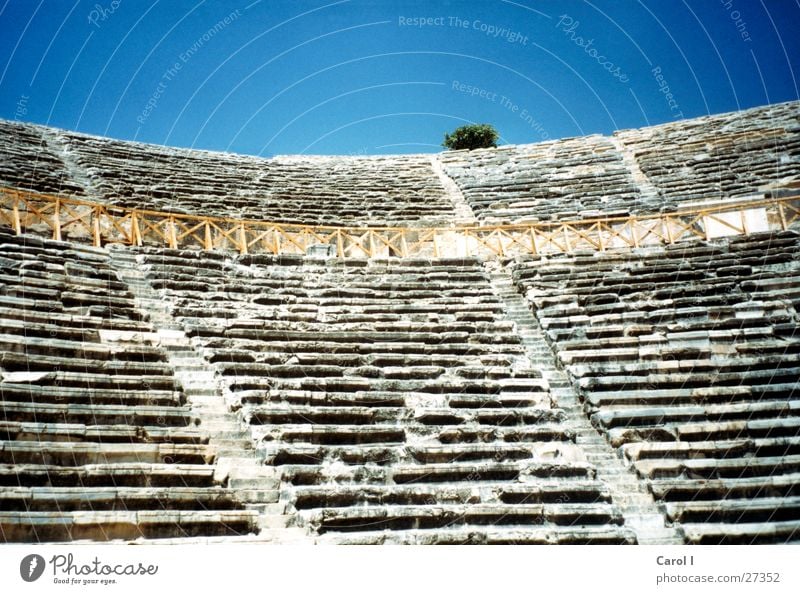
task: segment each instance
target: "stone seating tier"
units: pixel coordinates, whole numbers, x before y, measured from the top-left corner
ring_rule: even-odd
[[[620,130],[609,136],[594,135],[472,151],[448,151],[434,157],[423,155],[322,157],[310,156],[256,157],[143,144],[103,138],[10,121],[0,121],[0,150],[5,157],[0,169],[0,185],[46,193],[87,197],[107,205],[181,213],[312,225],[379,226],[442,226],[474,219],[489,223],[579,219],[672,211],[684,203],[771,194],[771,189],[799,179],[800,171],[800,102],[796,101],[631,130]]]
[[[525,293],[536,316],[573,383],[580,390],[585,411],[646,482],[670,520],[680,526],[689,542],[710,543],[781,542],[799,537],[800,514],[794,500],[800,439],[800,321],[795,280],[799,273],[800,233],[790,230],[697,244],[634,251],[599,253],[592,256],[561,256],[520,259],[515,265],[514,279],[520,291]]]
[[[585,459],[563,412],[553,405],[547,384],[533,368],[482,267],[476,260],[375,260],[363,263],[256,255],[236,256],[145,248],[138,251],[139,267],[216,373],[214,380],[254,437],[266,464],[275,468],[282,480],[280,502],[293,525],[304,529],[321,542],[596,542],[633,542],[636,538],[623,525],[621,514]]]
[[[704,200],[753,195],[765,186],[786,179],[796,179],[800,173],[800,109],[797,102],[792,102],[726,114],[699,118],[685,122],[676,122],[635,130],[618,131],[615,136],[633,156],[643,173],[658,190],[661,198],[667,203],[679,200]]]
[[[502,146],[496,149],[445,152],[440,155],[443,171],[453,179],[478,218],[482,221],[500,223],[555,219],[568,220],[672,211],[685,202],[717,200],[756,195],[768,191],[767,187],[798,179],[800,175],[800,103],[795,101],[637,129],[619,131],[608,137],[595,135],[524,145]]]
[[[455,215],[454,207],[431,164],[430,157],[423,155],[388,157],[286,157],[264,158],[142,144],[84,135],[39,126],[0,121],[0,149],[11,160],[0,169],[0,184],[38,192],[91,197],[101,203],[132,208],[302,224],[368,226],[443,224]]]
[[[42,127],[0,119],[0,151],[2,155],[0,162],[0,185],[47,194],[61,194],[81,196],[85,194],[84,188],[74,177],[73,173],[58,153],[49,146],[42,134]]]
[[[588,136],[528,145],[512,146],[472,151],[447,152],[440,156],[443,169],[457,184],[478,218],[487,221],[505,222],[519,220],[547,220],[551,218],[578,218],[582,213],[643,212],[655,210],[658,205],[648,201],[641,193],[621,154],[609,139],[601,136]]]
[[[107,252],[0,231],[0,410],[0,538],[6,542],[31,542],[215,536],[228,536],[255,532],[258,512],[244,508],[234,491],[224,486],[225,473],[215,476],[217,451],[188,403],[150,324],[109,264]]]

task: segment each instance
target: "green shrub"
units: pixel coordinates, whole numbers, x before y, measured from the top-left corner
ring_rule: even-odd
[[[470,150],[481,148],[497,147],[498,132],[489,124],[473,124],[463,126],[458,128],[451,133],[446,133],[443,144],[444,147],[453,150],[467,149]]]

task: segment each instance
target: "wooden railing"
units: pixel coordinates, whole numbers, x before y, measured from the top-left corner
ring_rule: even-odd
[[[78,199],[0,187],[0,223],[10,226],[17,233],[43,234],[55,239],[101,246],[110,243],[157,246],[177,249],[234,250],[240,253],[305,254],[311,246],[323,244],[339,257],[366,258],[395,256],[402,257],[493,257],[641,247],[674,243],[690,239],[742,234],[771,229],[785,229],[800,218],[800,192],[788,197],[723,203],[667,213],[638,216],[597,218],[567,221],[551,221],[522,224],[462,226],[428,228],[406,227],[367,227],[363,228],[288,224],[125,208]]]

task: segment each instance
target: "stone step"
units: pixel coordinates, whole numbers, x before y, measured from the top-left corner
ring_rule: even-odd
[[[175,377],[184,384],[200,384],[213,382],[217,377],[216,372],[212,370],[208,371],[192,371],[188,372],[176,370],[174,373]]]
[[[149,293],[144,293],[136,297],[137,302],[150,313],[156,313],[162,311],[168,311],[167,307],[163,299]]]
[[[675,532],[672,528],[664,531],[664,537],[649,538],[641,539],[638,544],[652,546],[659,546],[682,545],[686,543],[683,538],[672,536]]]
[[[272,488],[259,488],[257,487],[249,488],[245,486],[236,490],[235,496],[237,500],[247,504],[247,509],[256,508],[256,504],[259,511],[267,504],[277,503],[279,500],[280,490]]]
[[[240,418],[237,413],[232,413],[223,411],[219,412],[208,410],[202,410],[202,417],[209,417],[213,415],[219,416],[224,420],[205,420],[201,421],[202,425],[207,432],[215,431],[224,432],[241,431],[245,433],[249,436],[251,431],[242,424]]]
[[[169,360],[171,367],[177,372],[190,372],[208,370],[208,364],[203,362],[196,362],[187,358],[177,361],[175,357],[170,357]]]
[[[243,448],[241,444],[237,442],[238,443],[221,446],[214,444],[216,450],[218,454],[223,456],[228,455],[234,455],[245,456],[252,451],[253,455],[252,457],[254,461],[260,458],[253,449]]]
[[[216,370],[208,365],[183,365],[175,366],[172,356],[169,359],[170,366],[174,369],[176,376],[180,375],[190,380],[194,374],[208,372],[213,373],[216,377]]]
[[[212,389],[218,385],[222,378],[211,378],[205,381],[198,381],[194,379],[189,379],[178,377],[176,374],[176,379],[183,387],[186,392],[197,390],[207,390]]]
[[[179,341],[169,342],[161,344],[162,348],[170,352],[177,351],[184,351],[189,343],[189,339],[186,338]]]
[[[246,443],[249,449],[252,444],[251,436],[249,432],[244,431],[236,427],[232,423],[230,427],[218,426],[213,427],[206,424],[201,425],[203,431],[214,432],[214,437],[210,439],[211,445],[217,445],[221,443]]]
[[[608,444],[598,439],[597,442],[581,443],[583,451],[590,455],[599,456],[603,456],[609,459],[616,458],[620,458],[616,454],[609,450]]]
[[[254,450],[249,450],[245,451],[239,450],[236,450],[224,453],[218,453],[216,461],[219,468],[223,468],[228,476],[234,476],[238,477],[242,476],[240,472],[256,469],[267,468],[261,464],[261,459]],[[267,476],[259,474],[254,476]],[[246,476],[252,476],[248,473]]]
[[[228,423],[232,413],[224,413],[204,412],[201,419],[201,425],[205,423],[213,424],[216,423]]]
[[[215,475],[228,477],[228,486],[237,491],[240,501],[247,504],[248,509],[263,511],[270,510],[269,505],[278,503],[280,482],[273,469],[264,467],[260,462],[261,455],[256,451],[250,432],[242,423],[239,415],[230,412],[224,398],[214,386],[219,379],[216,372],[194,348],[191,341],[170,313],[170,308],[159,294],[153,290],[143,274],[131,269],[137,265],[134,256],[122,257],[116,253],[115,264],[124,271],[121,278],[127,282],[130,290],[136,296],[137,304],[148,316],[150,323],[155,325],[161,348],[167,350],[170,365],[177,381],[181,384],[194,413],[200,418],[202,430],[209,436],[209,444],[215,452]]]
[[[206,359],[192,347],[188,347],[183,350],[184,351],[176,350],[170,353],[170,360],[177,363],[200,364],[206,364]]]
[[[196,360],[187,358],[183,359],[179,362],[177,362],[175,357],[170,357],[170,364],[176,374],[192,374],[196,372],[208,371],[208,364],[201,360]]]
[[[582,409],[582,405],[578,400],[574,392],[570,389],[558,387],[554,387],[552,382],[548,382],[550,387],[550,392],[553,397],[557,398],[567,406],[577,407]]]
[[[189,398],[194,406],[212,408],[218,405],[225,407],[225,400],[218,392],[209,390],[207,391],[212,393],[207,395],[203,395],[194,392],[186,394]]]
[[[273,531],[280,534],[281,537],[288,536],[290,535],[292,530],[296,536],[302,535],[307,538],[307,532],[299,528],[293,528],[288,526],[289,516],[282,514],[262,514],[259,516],[258,527],[263,531]]]
[[[492,272],[491,277],[496,295],[502,300],[507,318],[515,322],[517,333],[520,337],[530,359],[548,383],[552,399],[567,415],[567,425],[575,434],[575,444],[580,447],[588,462],[595,467],[597,478],[607,485],[614,502],[621,510],[627,526],[632,526],[639,542],[654,540],[678,544],[683,542],[672,528],[665,528],[665,516],[656,505],[645,484],[628,468],[602,435],[591,425],[578,394],[573,388],[566,374],[562,371],[545,334],[540,328],[536,317],[528,307],[526,300],[514,289],[513,282],[508,272]]]
[[[217,389],[205,388],[192,388],[186,389],[185,387],[184,392],[188,398],[192,399],[196,397],[209,397],[213,396],[220,397],[220,393]]]
[[[587,445],[598,445],[603,444],[607,445],[607,442],[603,442],[603,437],[597,431],[592,428],[584,428],[576,436],[576,442]]]
[[[599,451],[595,452],[585,450],[587,458],[594,462],[598,462],[603,467],[608,467],[615,472],[627,472],[628,470],[626,466],[618,467],[624,461],[614,454],[604,453]]]
[[[223,420],[201,420],[201,426],[205,432],[214,437],[224,438],[224,434],[233,434],[244,430],[249,440],[251,434],[242,423],[240,418],[237,415],[230,413],[202,410],[198,410],[197,414],[202,419],[206,419],[214,415],[220,416]]]
[[[228,487],[235,490],[244,489],[271,490],[275,492],[274,500],[278,502],[278,497],[280,485],[280,479],[261,477],[253,477],[251,478],[229,478],[228,483]]]
[[[212,415],[231,420],[217,421],[217,423],[239,423],[239,415],[231,411],[225,402],[213,403],[196,403],[189,397],[192,408],[198,412],[204,419],[205,424],[216,424],[209,419]]]

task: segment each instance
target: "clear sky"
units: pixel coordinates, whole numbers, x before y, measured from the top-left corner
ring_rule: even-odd
[[[468,122],[489,122],[499,130],[503,144],[600,133],[797,99],[800,72],[800,0],[514,0],[453,1],[307,0],[0,0],[0,116],[123,139],[268,156],[278,154],[373,154],[441,151],[442,134]]]

